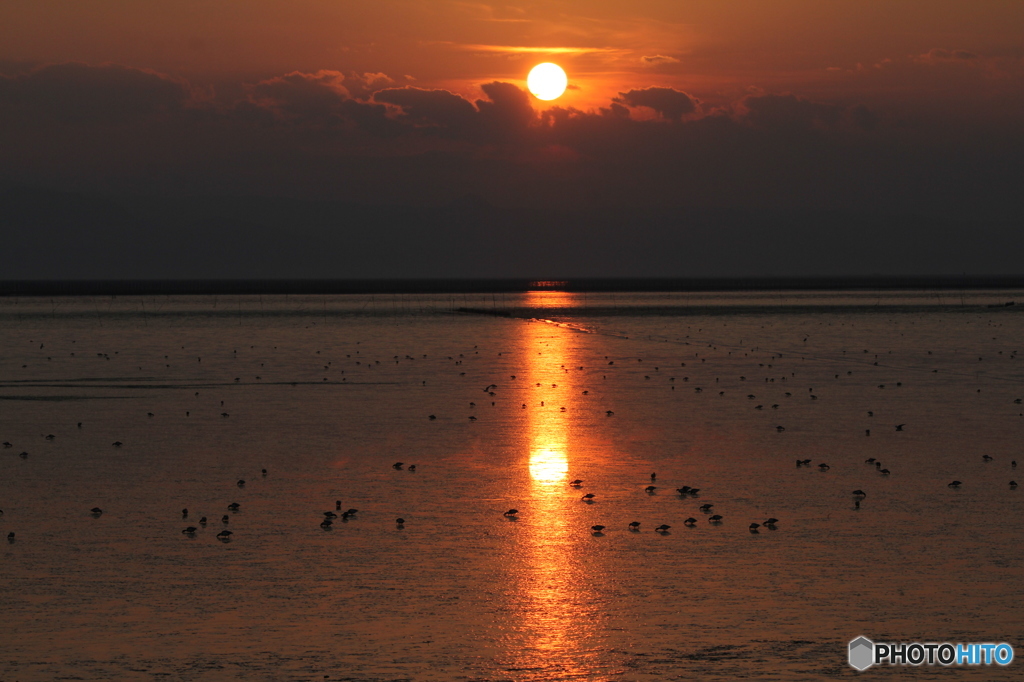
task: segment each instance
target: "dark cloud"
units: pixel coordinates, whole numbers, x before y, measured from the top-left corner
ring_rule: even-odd
[[[296,119],[326,121],[339,115],[342,103],[351,97],[348,89],[343,85],[345,77],[341,72],[322,70],[315,73],[292,72],[286,75],[262,81],[250,87],[250,101],[256,105],[272,111],[282,117]]]
[[[863,105],[858,105],[851,108],[848,113],[850,118],[856,126],[863,130],[868,131],[875,130],[878,125],[878,116],[867,107]]]
[[[93,66],[77,62],[38,67],[26,73],[12,76],[0,76],[0,111],[16,117],[42,118],[65,123],[83,123],[118,124],[160,113],[178,111],[193,103],[193,93],[186,81],[150,71],[115,65]]]
[[[532,107],[529,94],[512,84],[496,81],[480,86],[490,100],[477,100],[476,104],[485,132],[499,139],[506,140],[524,135],[529,125],[536,119],[536,114]]]
[[[374,94],[373,101],[400,107],[400,113],[395,117],[398,122],[422,131],[437,133],[443,136],[485,143],[506,142],[523,136],[536,117],[527,93],[513,84],[497,82],[480,85],[488,99],[480,99],[473,103],[458,95],[446,90],[428,90],[410,86],[380,90]]]
[[[790,276],[1004,274],[1017,272],[1024,236],[1015,224],[880,214],[872,211],[763,210],[630,207],[586,207],[569,210],[541,210],[516,206],[501,208],[472,195],[430,207],[311,201],[265,197],[210,198],[196,197],[91,198],[72,193],[0,190],[0,230],[10,229],[4,240],[5,276],[12,279],[221,278],[494,278]]]
[[[829,127],[837,125],[842,117],[843,111],[841,107],[834,105],[814,102],[789,94],[781,95],[769,94],[758,96],[747,96],[742,103],[742,107],[745,111],[745,120],[756,126],[768,129],[789,131],[798,130],[807,130],[817,127]]]
[[[424,89],[410,86],[399,88],[390,88],[377,91],[373,97],[374,101],[389,104],[400,107],[401,112],[396,119],[413,127],[439,129],[450,134],[457,134],[476,127],[475,122],[477,111],[469,101],[447,90],[435,89]]]
[[[682,116],[696,112],[700,101],[685,93],[671,88],[659,87],[650,87],[643,89],[634,89],[627,92],[620,92],[618,97],[613,101],[632,107],[646,107],[652,109],[668,120],[679,120]]]
[[[950,50],[938,48],[933,48],[928,52],[918,56],[917,60],[926,63],[949,61],[966,61],[975,60],[979,58],[978,54],[967,50],[959,49]]]
[[[384,205],[441,204],[474,194],[498,205],[577,208],[599,206],[738,206],[752,211],[801,208],[848,210],[868,203],[877,210],[910,213],[1019,215],[1024,143],[1017,118],[1005,127],[987,128],[963,119],[955,126],[906,128],[893,112],[849,98],[841,104],[819,95],[814,101],[796,94],[748,93],[710,108],[686,92],[667,88],[629,89],[595,112],[555,106],[538,114],[529,95],[513,83],[491,82],[480,86],[483,96],[472,101],[451,91],[389,86],[364,97],[355,94],[388,82],[379,74],[356,76],[338,71],[294,72],[232,89],[216,98],[197,96],[185,81],[146,71],[107,66],[60,65],[0,79],[0,186],[31,185],[117,194],[278,196]],[[66,117],[54,102],[101,99],[90,85],[108,82],[96,92],[118,95],[105,105],[121,109],[83,108],[90,116]],[[959,78],[978,77],[978,69],[934,68],[907,60],[905,66],[939,79],[948,71]],[[875,78],[900,76],[895,68],[870,70]],[[937,106],[918,115],[939,119],[949,111]],[[950,142],[968,128],[973,138],[956,147]],[[638,116],[636,106],[659,112],[660,118]]]
[[[652,55],[650,56],[642,56],[640,59],[641,63],[648,66],[654,66],[666,64],[672,64],[679,63],[681,60],[665,55]]]
[[[354,98],[365,99],[375,92],[395,85],[395,80],[383,72],[365,73],[361,73],[351,72],[346,82],[346,86]],[[410,80],[415,80],[407,76],[406,78]]]
[[[32,60],[6,59],[0,58],[0,75],[9,76],[13,76],[27,73],[40,66],[40,63]]]

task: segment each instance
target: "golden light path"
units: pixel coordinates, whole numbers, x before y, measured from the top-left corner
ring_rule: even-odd
[[[528,447],[529,490],[522,496],[529,500],[529,523],[519,533],[520,562],[515,597],[520,639],[514,655],[516,667],[533,670],[537,679],[565,679],[592,672],[588,663],[592,632],[595,626],[594,599],[590,591],[592,576],[583,545],[591,540],[586,505],[578,499],[582,493],[569,486],[573,454],[579,435],[571,429],[580,388],[573,380],[575,360],[573,346],[574,331],[540,321],[523,323],[522,352],[525,357],[527,388],[522,401],[528,404],[523,443]],[[536,308],[568,295],[555,292],[536,292],[528,295],[527,305]]]

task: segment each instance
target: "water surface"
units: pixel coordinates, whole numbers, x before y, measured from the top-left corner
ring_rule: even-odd
[[[820,679],[855,675],[846,663],[846,642],[860,634],[882,641],[1021,642],[1022,629],[1021,492],[1009,488],[1022,455],[1024,318],[1017,307],[987,308],[1023,296],[1021,292],[839,292],[615,295],[535,292],[516,296],[159,297],[0,299],[0,441],[0,530],[17,538],[0,546],[1,679],[492,680]],[[1016,678],[1016,663],[1008,669],[917,668],[916,678]],[[337,499],[359,514],[324,531],[318,524]],[[191,538],[180,531],[203,516],[210,521]],[[724,520],[715,526],[698,507],[707,502]],[[770,516],[780,519],[776,529],[747,530]],[[676,494],[682,485],[700,488],[698,496]],[[234,532],[229,543],[214,538],[224,527]],[[457,308],[512,315],[459,314]],[[857,508],[852,489],[868,493]],[[866,462],[878,458],[889,475]]]

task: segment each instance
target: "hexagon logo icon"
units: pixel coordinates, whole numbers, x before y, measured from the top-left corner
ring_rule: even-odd
[[[873,652],[874,646],[873,642],[865,637],[861,636],[849,642],[849,664],[854,668],[860,671],[865,670],[873,664]]]

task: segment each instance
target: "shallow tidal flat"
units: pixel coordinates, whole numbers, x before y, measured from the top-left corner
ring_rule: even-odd
[[[1024,550],[1020,541],[1024,489],[1012,489],[1024,463],[1024,309],[986,306],[1024,297],[1021,292],[865,294],[582,295],[537,292],[515,296],[152,297],[0,300],[0,442],[0,539],[0,605],[0,680],[592,680],[741,679],[813,680],[856,675],[846,662],[847,642],[861,634],[878,641],[1020,642],[1024,633]],[[1011,667],[915,668],[914,678],[1012,679],[1020,673]],[[337,503],[358,513],[320,525]],[[460,307],[508,316],[455,313]]]

